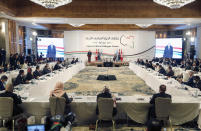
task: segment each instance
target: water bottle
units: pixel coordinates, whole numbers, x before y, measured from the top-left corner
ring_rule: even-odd
[[[198,90],[196,88],[195,94],[195,98],[199,97],[198,96]]]

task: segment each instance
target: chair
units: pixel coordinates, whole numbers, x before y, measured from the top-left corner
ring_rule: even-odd
[[[13,119],[12,121],[13,131],[14,131],[14,122],[15,122],[13,118],[13,99],[9,97],[1,97],[0,100],[0,119],[3,120],[3,125],[5,128],[5,121]]]
[[[171,126],[171,131],[172,131],[172,126],[170,116],[170,112],[171,104],[172,102],[170,98],[165,98],[159,97],[155,99],[155,107],[156,119],[162,121],[163,121],[164,125],[166,126],[169,120],[170,128]]]
[[[66,102],[65,98],[61,97],[50,97],[49,102],[50,100],[50,108],[51,116],[60,115],[64,115],[65,111]]]
[[[97,131],[98,127],[98,125],[99,119],[100,121],[103,120],[111,120],[113,124],[113,130],[115,130],[115,122],[113,118],[113,105],[114,103],[112,98],[99,98],[98,101],[98,108],[99,112],[98,119],[96,122],[96,131]]]

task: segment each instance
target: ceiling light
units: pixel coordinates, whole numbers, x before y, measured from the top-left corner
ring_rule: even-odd
[[[192,37],[190,38],[191,42],[194,42],[196,40],[194,39],[196,38]]]
[[[33,31],[35,32],[32,32],[32,34],[33,36],[37,36],[37,32]]]
[[[72,0],[29,0],[31,1],[42,6],[46,8],[53,9],[58,8],[56,7],[62,6],[68,4],[72,2]]]
[[[138,26],[142,28],[147,28],[151,26],[153,24],[135,24]]]
[[[186,5],[195,1],[196,0],[153,0],[155,3],[168,7],[172,9],[175,9],[180,8]]]
[[[188,30],[186,33],[187,36],[190,36],[191,34],[190,30],[189,32]]]
[[[76,27],[80,27],[86,24],[70,24],[71,26]]]

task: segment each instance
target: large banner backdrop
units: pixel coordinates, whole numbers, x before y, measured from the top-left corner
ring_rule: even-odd
[[[98,50],[103,53],[103,58],[112,57],[116,54],[119,50],[123,52],[124,58],[139,58],[137,57],[143,58],[141,57],[150,59],[154,57],[155,50],[154,45],[155,47],[155,31],[65,31],[64,36],[64,44],[65,52],[66,56],[71,57],[79,57],[84,59],[88,58],[86,56],[87,51],[91,50],[91,51],[95,53]],[[93,55],[95,58],[95,54]]]

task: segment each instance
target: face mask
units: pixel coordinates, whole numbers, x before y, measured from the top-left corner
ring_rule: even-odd
[[[7,85],[7,81],[3,82],[3,85],[6,86]]]

